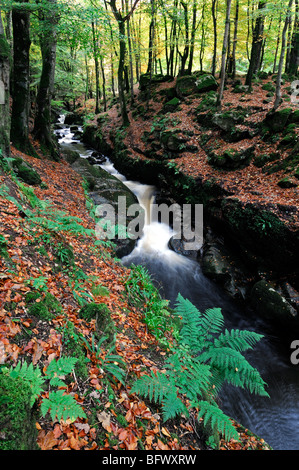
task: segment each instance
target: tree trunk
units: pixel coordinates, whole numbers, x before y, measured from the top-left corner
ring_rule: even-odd
[[[32,153],[33,150],[29,140],[29,121],[30,101],[29,78],[29,63],[30,35],[30,14],[28,10],[13,9],[12,13],[13,35],[13,47],[14,59],[13,72],[12,95],[13,100],[11,122],[11,138],[13,145],[23,152]],[[28,3],[28,0],[24,0],[19,3]]]
[[[236,72],[236,51],[238,32],[238,28],[239,8],[239,0],[236,0],[235,20],[234,29],[233,45],[232,54],[232,61],[231,68],[232,66],[231,74],[232,78],[235,78]]]
[[[195,43],[196,26],[197,8],[197,0],[193,0],[192,15],[192,23],[190,39],[190,50],[189,57],[188,70],[187,74],[191,75],[192,71],[194,53]]]
[[[130,78],[130,100],[132,106],[134,103],[134,84],[133,65],[133,56],[132,52],[131,33],[130,22],[128,19],[127,24],[127,30],[128,42],[129,58]],[[126,13],[127,15],[129,11],[128,4],[128,0],[126,0]]]
[[[290,55],[290,60],[288,70],[288,74],[298,76],[299,56],[299,4],[298,0],[295,0],[296,8],[296,14],[294,23],[294,27],[293,31],[291,48]]]
[[[6,39],[5,35],[0,10],[0,150],[2,151],[2,155],[6,157],[10,157],[10,110],[9,106],[10,90],[10,47]]]
[[[276,70],[276,65],[278,53],[280,41],[280,37],[281,23],[281,14],[280,12],[279,23],[278,32],[276,46],[274,58],[273,68],[272,73],[274,74]]]
[[[53,142],[51,130],[51,103],[54,87],[54,83],[56,59],[56,49],[57,39],[56,28],[57,18],[55,10],[56,8],[56,0],[48,0],[48,10],[40,13],[40,20],[42,31],[40,37],[40,43],[42,58],[42,71],[36,102],[36,110],[34,130],[33,133],[35,138],[48,150],[49,150],[52,157],[57,158],[58,154]]]
[[[217,10],[216,6],[217,4],[217,0],[212,0],[212,9],[213,25],[214,37],[213,46],[213,50],[212,69],[212,75],[215,76],[216,72],[217,51]]]
[[[99,114],[100,112],[99,102],[100,96],[99,74],[99,69],[98,50],[97,37],[95,24],[93,20],[91,23],[92,24],[92,28],[93,48],[93,52],[95,68],[95,73],[96,89],[95,91],[96,95],[95,114]]]
[[[291,15],[291,11],[293,0],[289,0],[288,9],[282,34],[281,51],[279,64],[276,82],[276,89],[275,100],[273,108],[273,112],[274,111],[278,108],[281,103],[281,80],[284,60],[286,49],[286,36],[288,25]]]
[[[258,16],[256,20],[255,27],[253,33],[252,45],[251,52],[249,68],[247,74],[245,84],[249,86],[249,90],[251,88],[253,76],[257,73],[259,64],[260,64],[260,59],[263,41],[264,21],[264,14],[263,10],[265,9],[266,5],[266,0],[259,0],[258,11]]]
[[[181,67],[180,72],[182,73],[185,69],[185,65],[187,61],[189,53],[189,31],[188,12],[188,4],[181,0],[181,4],[183,8],[184,12],[184,16],[185,34],[185,41],[183,54],[180,54],[181,60]]]
[[[221,74],[221,76],[220,87],[218,101],[217,103],[220,108],[221,104],[223,94],[226,75],[225,70],[226,72],[226,57],[228,41],[229,28],[230,22],[231,0],[227,0],[226,10],[226,14],[225,27],[223,43],[222,52]]]

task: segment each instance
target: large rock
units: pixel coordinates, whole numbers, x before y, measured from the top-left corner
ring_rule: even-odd
[[[3,372],[0,376],[0,395],[1,399],[0,416],[1,429],[0,430],[0,450],[9,450],[13,451],[20,450],[39,450],[36,443],[37,433],[35,424],[37,416],[31,405],[32,393],[30,386],[20,378],[13,378]]]
[[[222,168],[226,170],[233,170],[245,167],[249,164],[254,156],[255,146],[251,146],[239,151],[235,149],[228,149],[221,153],[217,154],[211,150],[208,156],[209,163],[215,167]]]
[[[98,151],[102,154],[106,155],[110,155],[111,151],[112,151],[111,148],[107,142],[107,141],[103,135],[101,130],[99,126],[94,124],[88,124],[90,125],[85,125],[83,130],[82,141],[87,144],[89,145]]]
[[[172,81],[173,77],[169,75],[156,74],[144,73],[146,74],[141,74],[139,80],[139,87],[141,91],[145,91],[147,90],[149,86],[154,86],[161,83],[166,82]]]
[[[262,316],[267,319],[284,324],[286,324],[291,321],[298,321],[298,315],[296,310],[272,285],[264,280],[260,280],[254,285],[251,294],[251,303],[255,310]]]
[[[187,75],[177,78],[176,87],[176,91],[178,96],[182,98],[199,93],[203,93],[217,90],[218,84],[216,80],[213,76],[209,74],[205,74],[198,77],[195,75]]]
[[[237,124],[241,123],[244,121],[244,117],[242,113],[240,113],[232,111],[226,111],[228,112],[220,113],[215,113],[212,119],[212,123],[218,127],[222,130],[227,132],[231,131],[233,127]]]
[[[115,220],[109,219],[112,227],[117,223],[121,208],[127,213],[129,207],[134,204],[138,204],[138,199],[120,180],[107,172],[100,167],[94,166],[89,163],[87,159],[81,158],[79,154],[75,152],[66,153],[71,160],[71,167],[84,178],[88,184],[88,195],[96,207],[100,209],[100,206],[109,205],[113,208],[115,216]],[[116,244],[115,255],[120,258],[130,253],[134,248],[137,240],[133,238],[124,238],[121,236],[117,236],[111,240]],[[125,226],[119,228],[119,230],[124,230],[128,228],[128,224],[132,221],[133,216],[124,218]],[[106,222],[108,221],[108,216],[103,216]],[[120,197],[123,204],[120,205]],[[100,235],[100,229],[96,233]],[[101,226],[97,225],[98,229]]]
[[[285,127],[288,122],[288,121],[292,114],[292,109],[290,108],[287,108],[283,109],[269,112],[264,120],[262,124],[263,128],[266,128],[270,133],[274,133],[281,132]]]

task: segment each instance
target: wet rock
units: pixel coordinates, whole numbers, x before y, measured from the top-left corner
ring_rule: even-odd
[[[119,210],[123,211],[126,215],[129,207],[134,204],[138,204],[138,200],[134,194],[118,179],[104,170],[100,167],[91,165],[87,159],[82,159],[77,152],[71,152],[70,157],[72,162],[71,165],[73,169],[85,178],[89,186],[89,196],[97,208],[107,204],[113,208],[115,217],[110,218],[102,215],[106,222],[114,226],[118,223]],[[128,236],[124,238],[123,234],[119,235],[115,232],[115,237],[111,240],[116,246],[115,250],[115,255],[120,258],[130,253],[135,247],[137,240]],[[126,231],[133,217],[127,216],[124,220],[125,226],[118,229]],[[95,223],[98,229],[97,234],[98,237],[106,235],[100,229],[101,225],[97,225],[100,221],[98,217]],[[121,196],[122,206],[119,205]]]
[[[287,301],[285,297],[278,292],[271,284],[264,280],[260,280],[254,285],[251,292],[250,300],[253,307],[261,316],[267,319],[284,324],[290,321],[298,320],[298,315],[296,309]]]

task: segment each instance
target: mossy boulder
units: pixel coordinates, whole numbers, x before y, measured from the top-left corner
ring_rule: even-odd
[[[240,84],[236,84],[232,91],[234,93],[238,93],[243,94],[248,93],[249,90],[249,86]]]
[[[36,291],[32,291],[26,294],[25,299],[29,314],[43,320],[49,321],[50,320],[59,314],[63,312],[62,306],[55,296],[50,293],[43,294],[45,293]]]
[[[173,77],[169,75],[144,73],[146,74],[141,74],[139,80],[139,87],[141,91],[145,91],[147,90],[149,86],[155,86],[158,84],[165,82],[172,81]]]
[[[171,112],[175,112],[177,109],[180,103],[180,100],[176,97],[173,98],[165,103],[162,110],[163,113]]]
[[[40,185],[42,182],[40,176],[34,168],[26,162],[20,158],[15,158],[17,159],[13,159],[12,164],[14,170],[18,178],[19,178],[25,183],[31,185]]]
[[[298,185],[298,183],[289,179],[290,178],[286,177],[282,179],[277,183],[279,187],[287,189],[290,188],[297,187]]]
[[[222,130],[227,132],[232,130],[236,124],[239,124],[244,122],[244,113],[236,111],[225,111],[227,112],[217,113],[214,114],[211,122]]]
[[[181,152],[186,149],[185,148],[186,138],[179,136],[177,130],[165,130],[160,133],[160,141],[162,145],[162,147],[168,151],[177,153]]]
[[[197,93],[197,89],[196,82],[197,78],[193,75],[185,75],[187,76],[182,76],[178,78],[177,77],[176,86],[176,92],[179,97],[184,98],[187,96],[193,95],[193,94]]]
[[[254,155],[254,145],[243,150],[229,149],[224,151],[223,153],[217,154],[211,151],[208,156],[208,160],[211,165],[215,167],[221,168],[227,170],[233,170],[243,168],[248,165],[251,161]]]
[[[289,119],[292,114],[292,109],[290,108],[285,108],[283,109],[274,111],[270,111],[266,116],[262,124],[262,127],[270,133],[277,133],[283,131],[288,122]]]
[[[272,162],[278,159],[279,158],[279,154],[275,152],[273,152],[269,154],[263,154],[257,155],[254,159],[253,163],[256,167],[260,168],[264,167],[267,163]]]
[[[262,90],[270,92],[275,92],[275,85],[271,82],[269,82],[262,85]]]
[[[37,417],[31,406],[32,391],[29,385],[19,378],[13,378],[4,373],[0,373],[0,450],[39,450],[36,443],[37,433],[35,424]]]
[[[218,84],[214,76],[210,74],[205,74],[203,75],[198,77],[196,82],[197,90],[198,93],[205,93],[211,91],[216,91],[218,87]]]
[[[216,107],[218,99],[218,94],[214,91],[213,90],[209,92],[205,94],[204,94],[201,102],[197,108],[196,107],[195,113],[202,112],[209,110],[211,110]]]
[[[95,149],[105,155],[110,155],[112,150],[101,130],[100,126],[93,124],[86,124],[84,127],[82,137],[82,141]]]
[[[294,307],[291,306],[287,301],[284,296],[279,293],[272,285],[264,280],[260,280],[253,287],[251,292],[250,299],[252,305],[260,315],[269,320],[276,321],[283,323],[290,321],[297,320],[297,313]]]
[[[87,321],[96,320],[96,333],[97,337],[107,336],[106,344],[110,344],[114,340],[114,336],[116,332],[115,326],[113,321],[111,318],[111,313],[109,309],[106,304],[102,303],[98,304],[94,302],[92,302],[82,307],[79,313],[79,317],[84,319]]]
[[[176,87],[177,96],[182,98],[199,93],[202,93],[217,90],[218,84],[216,80],[213,76],[209,74],[205,74],[198,77],[195,75],[187,75],[177,78]]]

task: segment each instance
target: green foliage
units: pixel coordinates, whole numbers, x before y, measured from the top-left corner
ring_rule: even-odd
[[[37,434],[36,426],[35,426],[37,417],[35,412],[30,403],[32,399],[32,391],[30,386],[20,377],[11,377],[8,373],[7,369],[2,369],[2,373],[0,373],[0,419],[1,427],[0,450],[9,450],[13,451],[20,450],[37,450],[36,440]]]
[[[40,291],[36,291],[30,292],[25,297],[28,308],[29,314],[45,320],[51,320],[54,316],[63,312],[62,306],[58,300],[49,292],[43,293],[41,289]],[[36,288],[40,288],[41,284],[35,286]]]
[[[158,290],[153,283],[153,281],[147,269],[140,265],[138,266],[132,265],[129,276],[128,277],[124,284],[129,303],[133,304],[142,310],[144,314],[144,321],[153,332],[162,342],[165,341],[165,331],[170,329],[176,325],[172,320],[168,309],[169,301],[162,298]]]
[[[73,357],[61,357],[56,361],[52,360],[47,368],[46,373],[47,378],[50,380],[50,386],[64,387],[65,385],[62,379],[64,379],[66,374],[71,373],[77,363],[78,359]]]
[[[264,396],[269,396],[265,390],[265,383],[256,369],[252,367],[241,353],[252,348],[263,337],[255,332],[235,330],[222,332],[224,321],[220,308],[208,309],[203,315],[188,299],[184,299],[179,293],[174,313],[181,318],[181,327],[178,347],[166,361],[165,366],[166,373],[157,372],[156,374],[152,371],[150,376],[143,376],[133,384],[132,393],[148,396],[151,401],[161,404],[164,418],[166,420],[181,414],[188,416],[190,409],[199,409],[198,419],[203,418],[204,426],[223,434],[227,440],[238,439],[238,435],[229,418],[221,411],[216,403],[216,398],[225,382],[247,389],[251,392]]]
[[[18,362],[16,366],[9,369],[9,376],[15,379],[20,378],[30,386],[32,394],[31,399],[31,407],[37,398],[43,391],[44,379],[38,366],[34,368],[32,362],[28,365],[25,361],[24,363]]]
[[[78,404],[73,396],[67,394],[62,390],[58,390],[49,393],[49,398],[44,398],[41,407],[41,412],[44,417],[50,409],[50,414],[53,421],[56,419],[61,420],[61,419],[65,420],[69,419],[74,422],[78,418],[86,418],[86,415],[79,404]]]
[[[106,353],[104,351],[102,347],[104,342],[109,338],[107,336],[103,336],[96,345],[94,336],[92,336],[91,344],[83,338],[82,339],[87,349],[96,356],[97,362],[99,366],[104,372],[107,376],[107,378],[111,379],[115,378],[124,385],[125,383],[125,375],[126,377],[125,366],[126,366],[121,356],[113,353],[115,346],[115,341],[110,347]]]
[[[41,372],[38,366],[34,367],[32,363],[28,365],[25,361],[23,364],[19,361],[16,366],[9,369],[2,369],[2,373],[7,374],[14,379],[22,379],[24,383],[30,386],[32,393],[30,405],[32,407],[36,400],[44,390],[45,383],[49,379],[49,386],[66,387],[66,383],[62,380],[66,375],[71,373],[77,361],[77,358],[71,357],[62,357],[56,361],[52,360],[47,368],[45,376],[42,376]],[[49,392],[49,398],[43,398],[41,405],[41,412],[44,417],[49,410],[53,421],[56,417],[59,421],[62,417],[65,420],[69,418],[74,421],[78,418],[84,418],[86,416],[80,405],[76,401],[74,397],[65,393],[65,390],[58,390]]]

